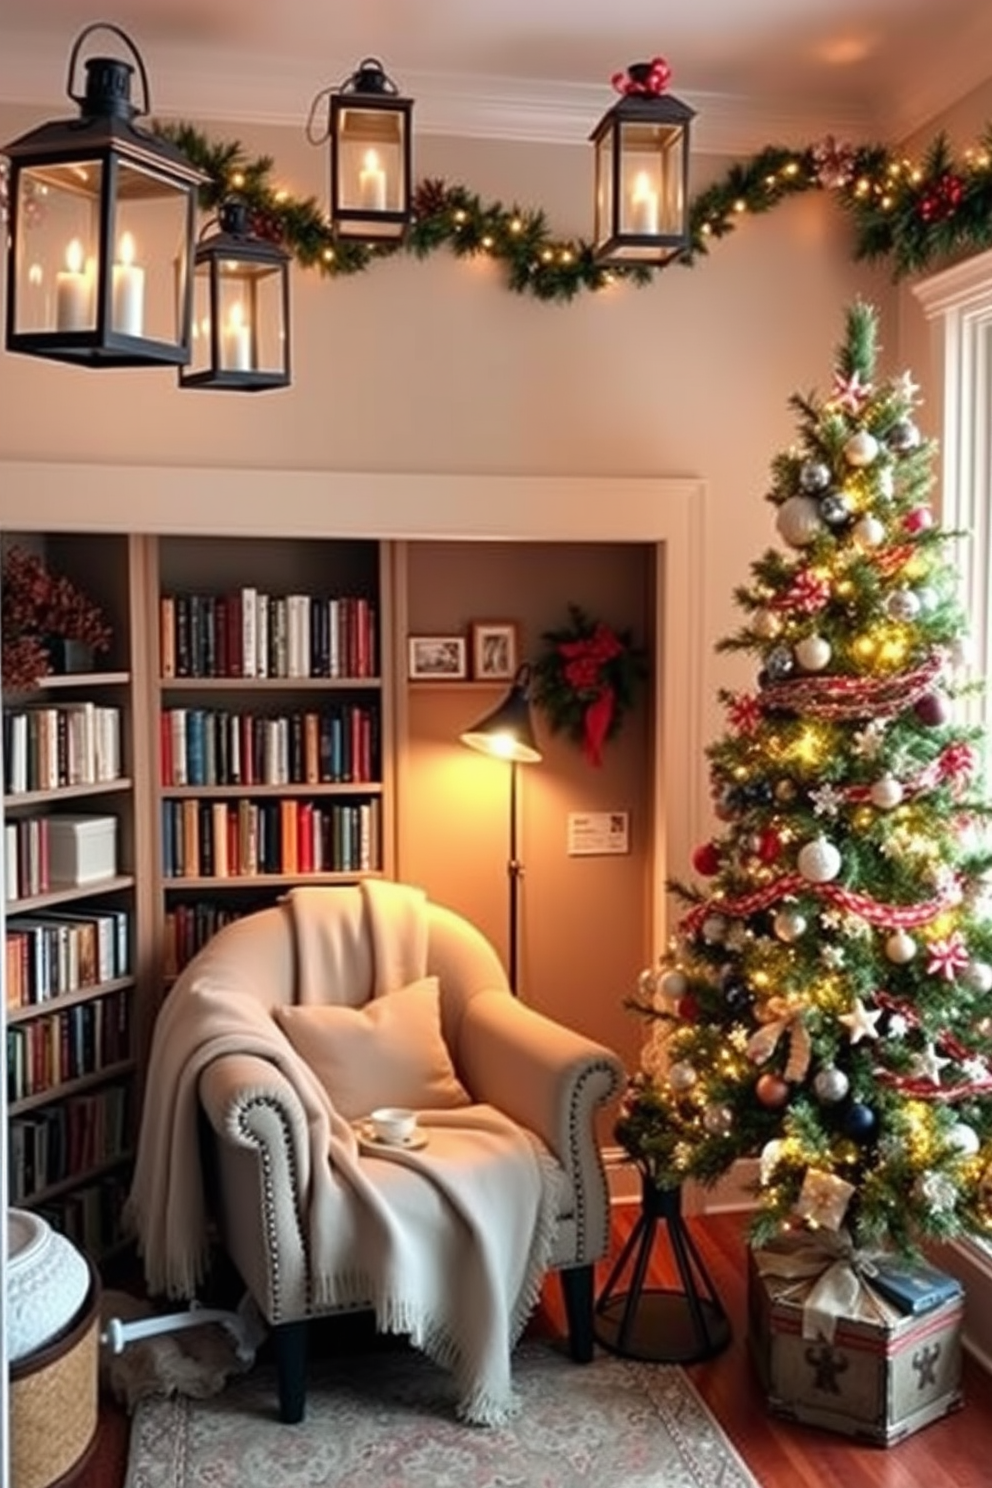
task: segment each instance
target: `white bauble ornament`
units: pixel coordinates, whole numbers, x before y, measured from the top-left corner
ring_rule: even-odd
[[[805,671],[816,672],[823,670],[829,663],[832,652],[829,642],[821,636],[815,635],[801,639],[794,648],[796,658],[800,665]]]
[[[974,1156],[979,1152],[981,1144],[978,1134],[972,1127],[963,1122],[957,1122],[952,1125],[946,1135],[946,1139],[953,1148],[964,1156],[970,1157]]]
[[[964,979],[969,988],[983,994],[992,991],[992,967],[987,963],[973,960],[965,970]]]
[[[809,496],[795,495],[790,497],[779,507],[776,519],[776,527],[779,534],[789,546],[800,548],[809,545],[825,528],[820,516],[818,502]]]
[[[871,515],[865,515],[859,519],[852,529],[852,535],[857,546],[864,551],[877,547],[883,542],[886,532],[884,524],[877,518]]]
[[[734,1113],[730,1106],[714,1104],[704,1107],[702,1120],[704,1128],[709,1134],[717,1136],[725,1136],[730,1134],[734,1126]]]
[[[777,938],[787,944],[795,943],[805,933],[807,926],[806,918],[795,908],[783,908],[776,913],[773,923],[773,929]]]
[[[870,798],[873,804],[881,809],[888,810],[900,804],[904,796],[904,789],[899,780],[890,774],[882,777],[871,785],[870,792]]]
[[[727,921],[722,915],[714,914],[706,917],[702,923],[701,930],[704,941],[708,944],[714,945],[721,944],[726,936],[727,928]]]
[[[785,1143],[780,1139],[771,1139],[762,1149],[759,1159],[759,1178],[761,1185],[765,1186],[770,1182],[775,1169],[781,1158]]]
[[[821,836],[806,844],[798,853],[797,864],[799,872],[807,881],[815,883],[825,883],[833,880],[839,874],[842,864],[841,854],[835,845],[826,838]]]
[[[900,965],[908,964],[915,956],[917,952],[917,945],[914,939],[902,929],[898,929],[887,938],[885,944],[885,955],[893,964]]]
[[[679,1061],[671,1065],[668,1072],[668,1081],[672,1089],[677,1092],[689,1091],[696,1082],[698,1077],[695,1068],[689,1063],[685,1061]]]
[[[833,1066],[827,1066],[820,1070],[814,1078],[813,1083],[814,1092],[818,1100],[824,1104],[834,1104],[844,1099],[849,1089],[849,1079],[843,1071]]]
[[[920,586],[915,591],[921,612],[930,613],[936,608],[940,601],[940,597],[931,586]]]
[[[781,619],[774,611],[766,610],[758,610],[752,617],[751,626],[755,633],[764,639],[774,639],[781,631]]]
[[[857,468],[865,467],[875,460],[879,451],[879,442],[872,434],[865,430],[859,430],[849,437],[842,448],[845,458],[849,464]]]
[[[907,621],[917,618],[921,608],[920,600],[914,591],[905,588],[901,588],[891,592],[886,598],[884,605],[885,611],[890,618],[900,621]]]
[[[688,991],[688,980],[682,971],[674,969],[665,973],[658,982],[658,991],[667,999],[671,1001],[678,1001]]]

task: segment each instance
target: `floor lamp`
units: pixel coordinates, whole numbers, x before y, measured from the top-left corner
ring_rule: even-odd
[[[508,974],[511,990],[518,996],[518,936],[519,890],[523,867],[518,856],[517,774],[519,764],[540,762],[542,757],[534,736],[529,697],[530,667],[526,663],[518,668],[508,693],[495,709],[461,734],[461,742],[491,757],[508,761],[510,765],[508,882],[509,886],[509,923]]]

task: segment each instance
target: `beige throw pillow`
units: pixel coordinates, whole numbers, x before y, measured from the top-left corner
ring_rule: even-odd
[[[315,1072],[338,1111],[351,1121],[380,1106],[408,1106],[416,1109],[456,1107],[470,1103],[470,1097],[457,1078],[441,1033],[438,978],[433,975],[374,999],[361,1007],[316,1004],[277,1007],[275,1017],[297,1052]]]

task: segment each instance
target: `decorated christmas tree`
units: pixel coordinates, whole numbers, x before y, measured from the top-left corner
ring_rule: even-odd
[[[651,1020],[651,1035],[618,1120],[617,1135],[648,1181],[665,1188],[695,1178],[711,1184],[742,1156],[761,1159],[752,1239],[760,1243],[787,1229],[845,1230],[857,1246],[913,1251],[926,1239],[992,1231],[992,923],[988,902],[992,857],[984,831],[991,810],[983,798],[978,730],[964,722],[966,627],[956,592],[955,534],[941,529],[931,508],[933,448],[913,420],[918,391],[909,375],[877,379],[877,315],[860,302],[849,309],[829,395],[795,396],[796,444],[773,460],[770,492],[778,543],[751,565],[751,581],[734,595],[743,623],[720,646],[755,658],[754,689],[721,693],[727,731],[707,750],[718,832],[694,853],[695,882],[672,885],[684,909],[662,964],[645,972],[631,1005]]]

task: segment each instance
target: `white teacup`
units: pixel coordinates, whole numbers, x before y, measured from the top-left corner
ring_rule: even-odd
[[[409,1141],[413,1136],[417,1127],[417,1114],[413,1109],[397,1107],[383,1107],[372,1111],[369,1118],[372,1129],[377,1139],[383,1142],[397,1144]]]

